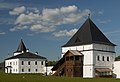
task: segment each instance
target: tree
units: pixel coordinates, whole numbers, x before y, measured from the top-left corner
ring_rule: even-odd
[[[50,66],[54,66],[55,65],[57,61],[48,61],[48,64],[46,65]]]
[[[120,61],[120,56],[117,56],[115,59],[115,61]]]

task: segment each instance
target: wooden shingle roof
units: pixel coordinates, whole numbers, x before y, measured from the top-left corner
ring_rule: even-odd
[[[99,44],[103,44],[115,46],[115,44],[111,43],[109,40],[98,28],[92,21],[90,18],[88,18],[78,31],[74,34],[72,38],[64,45],[61,47],[75,46],[89,44],[95,43]]]

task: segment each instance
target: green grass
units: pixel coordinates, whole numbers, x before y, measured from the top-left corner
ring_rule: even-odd
[[[120,79],[110,78],[92,78],[94,79],[86,78],[86,79],[78,77],[70,78],[66,77],[62,77],[48,76],[43,76],[40,74],[6,74],[2,72],[0,72],[0,82],[120,82]]]

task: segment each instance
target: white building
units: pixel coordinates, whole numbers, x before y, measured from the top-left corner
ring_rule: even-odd
[[[98,28],[92,21],[89,17],[81,27],[73,36],[66,44],[62,46],[62,54],[61,56],[62,58],[64,54],[69,50],[77,50],[84,55],[83,62],[83,77],[85,78],[102,77],[112,77],[113,72],[111,71],[113,71],[113,67],[115,56],[115,44],[114,44],[108,40],[108,39]]]
[[[113,68],[114,77],[119,78],[120,78],[120,61],[115,61],[114,64],[114,70]]]
[[[36,53],[37,54],[29,52],[26,48],[22,40],[21,41],[16,52],[14,52],[14,56],[10,57],[6,59],[5,60],[5,73],[45,73],[45,68],[44,70],[45,66],[45,61],[48,60],[44,57],[40,56]]]

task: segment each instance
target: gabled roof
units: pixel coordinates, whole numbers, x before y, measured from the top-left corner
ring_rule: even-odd
[[[98,28],[92,21],[90,18],[88,18],[78,31],[74,34],[72,38],[64,45],[61,47],[75,46],[89,44],[95,43],[102,44],[110,45],[115,46],[115,44],[111,43],[109,40]]]
[[[54,66],[51,70],[53,71],[57,70],[59,66],[61,66],[65,61],[65,57],[69,52],[74,56],[83,56],[82,52],[81,54],[80,51],[76,50],[68,50],[65,54]]]
[[[16,52],[22,52],[22,51],[26,52],[26,48],[23,41],[22,42],[22,38],[21,41],[18,47]]]
[[[66,52],[69,52],[73,54],[74,55],[83,55],[83,54],[79,52],[81,51],[75,50],[69,50]],[[66,54],[66,53],[65,52],[65,54]]]
[[[26,52],[15,56],[10,57],[4,60],[14,59],[19,58],[29,58],[27,59],[31,58],[42,59],[46,59],[46,58],[35,54],[30,52]]]

